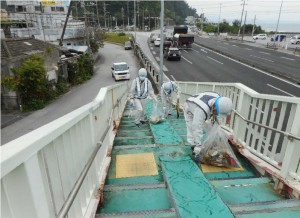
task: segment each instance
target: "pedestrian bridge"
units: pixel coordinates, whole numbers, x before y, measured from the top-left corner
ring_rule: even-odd
[[[46,125],[8,143],[1,147],[1,216],[9,218],[69,217],[202,217],[299,217],[300,211],[300,102],[299,98],[268,95],[262,95],[239,83],[211,83],[177,82],[182,91],[180,102],[183,103],[191,95],[204,91],[214,91],[233,100],[233,110],[230,117],[222,121],[222,127],[227,134],[242,165],[242,169],[236,170],[197,165],[192,159],[191,150],[186,141],[186,128],[182,113],[178,120],[174,113],[168,120],[156,125],[149,123],[138,129],[134,126],[130,110],[127,106],[128,83],[124,82],[113,86],[102,88],[97,96],[93,101]],[[150,100],[147,104],[147,116],[151,115],[152,105]]]

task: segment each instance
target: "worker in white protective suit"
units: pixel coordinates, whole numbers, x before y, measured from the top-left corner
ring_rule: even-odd
[[[202,143],[203,138],[205,121],[211,117],[218,122],[218,117],[221,115],[227,115],[232,109],[232,102],[230,98],[226,97],[222,97],[218,94],[213,92],[204,92],[193,96],[187,99],[184,106],[184,115],[186,123],[187,129],[187,142],[194,146],[193,151],[196,157],[200,154]]]
[[[161,87],[161,94],[162,104],[164,112],[165,117],[169,115],[171,115],[172,107],[172,103],[173,93],[176,92],[177,94],[177,99],[181,98],[180,97],[181,90],[180,89],[180,88],[176,83],[171,81],[166,81],[168,82],[164,82]]]
[[[133,80],[131,88],[129,98],[130,96],[130,104],[135,106],[136,111],[135,116],[135,124],[138,128],[142,124],[146,122],[146,116],[145,112],[146,100],[149,95],[157,104],[157,98],[154,92],[151,82],[147,78],[147,72],[145,68],[141,68],[138,72],[138,77]]]

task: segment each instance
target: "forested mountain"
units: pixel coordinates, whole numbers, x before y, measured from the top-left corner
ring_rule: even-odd
[[[85,19],[84,12],[85,9],[89,21],[93,20],[96,25],[99,20],[101,26],[110,26],[123,25],[133,25],[134,13],[134,1],[83,1],[73,1],[72,13],[74,17],[81,19]],[[149,17],[150,19],[150,26],[153,27],[160,17],[160,13],[161,1],[136,1],[136,25],[141,28],[143,25],[143,20],[145,25],[149,24]],[[192,8],[184,1],[164,1],[165,15],[165,19],[171,19],[177,24],[183,24],[184,20],[187,16],[192,16],[199,17],[196,13],[196,9]]]

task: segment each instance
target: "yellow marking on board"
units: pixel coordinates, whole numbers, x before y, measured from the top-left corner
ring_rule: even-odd
[[[117,155],[116,158],[116,178],[123,178],[134,177],[145,176],[158,175],[157,167],[153,153],[141,153],[139,154],[135,154]]]
[[[245,169],[242,167],[236,167],[238,168],[233,167],[229,168],[224,167],[210,166],[212,165],[201,164],[201,168],[203,173],[207,173],[220,172],[225,172],[238,171],[242,171]]]

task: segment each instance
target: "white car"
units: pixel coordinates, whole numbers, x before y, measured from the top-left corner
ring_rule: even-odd
[[[255,40],[260,39],[266,39],[267,37],[267,35],[265,34],[260,34],[253,36],[254,41]]]
[[[293,44],[300,44],[300,35],[295,35],[297,36],[293,36],[290,41],[292,45]]]
[[[155,42],[154,40],[154,44],[156,47],[160,46],[160,43],[161,39],[160,38],[156,38]]]
[[[113,63],[113,66],[111,67],[112,73],[112,77],[116,80],[114,81],[123,80],[130,80],[130,75],[129,68],[126,62],[120,62],[118,63]]]

